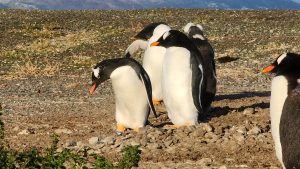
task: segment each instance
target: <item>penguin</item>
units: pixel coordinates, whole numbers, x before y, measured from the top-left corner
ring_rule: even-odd
[[[150,43],[154,42],[160,38],[166,31],[171,30],[171,29],[166,23],[161,22],[157,23],[154,23],[150,24],[141,31],[134,37],[138,39],[135,41],[127,48],[126,53],[126,57],[131,56],[136,51],[140,48],[145,49],[144,55],[143,58],[143,66],[146,71],[148,74],[152,83],[152,87],[153,103],[156,105],[160,104],[162,101],[163,96],[162,95],[161,81],[162,75],[162,65],[166,48],[159,46],[150,48]],[[145,47],[145,43],[147,43],[146,45]]]
[[[207,71],[205,71],[207,79],[206,98],[203,107],[205,107],[205,112],[209,111],[211,103],[215,100],[217,81],[216,72],[214,56],[215,56],[213,47],[212,46],[204,35],[203,31],[203,27],[199,24],[189,23],[184,27],[184,32],[194,43],[197,47],[201,54],[203,58],[204,64],[207,65]]]
[[[103,61],[99,63],[93,68],[92,77],[92,86],[90,90],[90,94],[92,95],[98,86],[106,80],[111,79],[116,102],[116,111],[115,113],[117,125],[117,132],[120,133],[124,132],[126,128],[130,128],[137,132],[138,132],[140,128],[145,126],[148,119],[150,108],[156,117],[157,117],[155,109],[152,100],[152,95],[151,82],[146,72],[140,64],[135,60],[131,58],[127,58],[123,58],[109,59]]]
[[[198,122],[198,118],[199,114],[203,113],[203,104],[205,101],[205,93],[207,80],[205,71],[206,69],[201,54],[193,42],[182,32],[175,30],[171,30],[167,32],[155,42],[151,43],[151,47],[156,46],[162,46],[166,48],[163,64],[162,79],[163,98],[170,120],[174,125],[171,127],[177,128],[183,126],[187,126],[196,125]]]
[[[280,56],[269,66],[262,70],[263,73],[275,73],[275,77],[272,79],[271,88],[270,110],[271,124],[271,129],[272,135],[275,145],[276,155],[278,159],[284,168],[292,169],[293,168],[300,168],[300,100],[300,55],[293,53],[285,53]]]

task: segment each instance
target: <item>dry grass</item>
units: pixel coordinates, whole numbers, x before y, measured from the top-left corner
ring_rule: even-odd
[[[15,79],[22,78],[30,76],[51,76],[56,75],[60,72],[61,68],[61,64],[59,63],[51,63],[47,61],[48,63],[43,66],[38,66],[38,64],[37,63],[33,63],[28,57],[24,59],[24,64],[21,64],[17,63],[12,66],[11,71],[8,72],[4,77],[8,79]]]

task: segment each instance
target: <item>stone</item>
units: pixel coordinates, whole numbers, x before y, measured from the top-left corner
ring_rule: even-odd
[[[255,112],[254,108],[246,108],[243,112],[244,115],[251,115],[255,113]]]
[[[77,146],[77,142],[73,140],[68,140],[65,144],[66,147],[73,147]]]
[[[246,133],[249,135],[259,135],[257,134],[261,133],[261,129],[258,127],[256,126],[254,127]]]
[[[100,140],[99,137],[93,137],[88,140],[88,141],[90,145],[94,145],[98,144]]]
[[[208,123],[204,123],[203,125],[202,123],[202,128],[207,132],[212,132],[213,131],[213,127],[209,124]]]
[[[116,140],[113,136],[108,136],[110,137],[107,137],[100,141],[103,142],[105,144],[110,145],[114,145],[114,144]]]
[[[27,135],[31,133],[26,129],[24,130],[22,130],[22,131],[17,134],[19,135]]]
[[[70,134],[73,132],[71,130],[67,129],[56,129],[54,132],[57,134]]]

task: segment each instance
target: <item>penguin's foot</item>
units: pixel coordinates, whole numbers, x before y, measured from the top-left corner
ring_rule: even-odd
[[[123,133],[126,129],[124,125],[122,124],[117,124],[117,132],[119,132]]]
[[[138,133],[140,130],[140,128],[133,128],[134,131]]]
[[[161,100],[157,100],[153,98],[152,97],[152,101],[155,106],[158,106],[161,102]]]

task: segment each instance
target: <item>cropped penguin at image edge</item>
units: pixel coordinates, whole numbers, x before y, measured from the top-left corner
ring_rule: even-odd
[[[285,53],[280,56],[269,66],[262,70],[263,73],[275,73],[275,77],[272,79],[271,90],[270,108],[271,126],[271,131],[272,135],[275,145],[276,155],[278,159],[281,163],[284,168],[291,169],[296,168],[300,168],[300,84],[300,55],[293,53]]]

